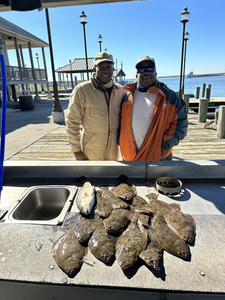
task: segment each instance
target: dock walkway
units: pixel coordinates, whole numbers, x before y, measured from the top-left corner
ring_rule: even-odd
[[[6,137],[6,151],[5,160],[16,161],[20,160],[51,161],[67,161],[74,160],[74,156],[70,151],[70,147],[67,141],[66,128],[65,124],[62,125],[54,124],[51,119],[52,107],[52,101],[48,100],[39,100],[35,105],[34,111],[25,111],[17,110],[11,111],[7,117],[7,125],[8,131]],[[173,150],[173,160],[214,160],[225,159],[225,139],[221,139],[217,137],[217,126],[215,122],[207,128],[204,128],[204,123],[198,123],[198,114],[189,109],[188,118],[189,124],[187,136]],[[66,116],[67,110],[69,98],[63,98],[61,102]]]

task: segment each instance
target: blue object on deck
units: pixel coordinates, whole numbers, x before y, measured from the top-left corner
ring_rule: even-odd
[[[0,54],[1,71],[2,75],[2,109],[1,128],[1,138],[0,157],[0,198],[1,196],[2,187],[3,181],[3,165],[4,159],[5,141],[5,137],[6,119],[6,97],[7,93],[6,91],[7,87],[6,80],[6,73],[4,55],[2,54]]]

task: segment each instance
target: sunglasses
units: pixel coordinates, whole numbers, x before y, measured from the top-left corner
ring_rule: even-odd
[[[155,69],[155,67],[149,67],[147,68],[138,68],[138,73],[151,72],[153,72]]]

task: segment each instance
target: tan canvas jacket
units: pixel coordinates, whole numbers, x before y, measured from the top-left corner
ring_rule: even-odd
[[[118,160],[117,132],[119,125],[121,102],[124,92],[122,86],[115,83],[109,101],[107,93],[101,91],[97,88],[98,86],[96,81],[93,79],[80,84],[74,89],[70,99],[68,110],[68,114],[66,118],[67,131],[68,141],[71,147],[71,152],[83,151],[90,160]],[[80,125],[83,125],[83,130],[80,135]]]

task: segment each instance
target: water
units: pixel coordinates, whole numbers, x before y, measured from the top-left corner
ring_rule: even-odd
[[[184,93],[187,94],[191,94],[195,95],[196,91],[196,87],[200,87],[200,99],[202,94],[202,89],[203,83],[205,83],[207,88],[209,83],[210,85],[211,83],[211,97],[225,97],[225,76],[207,76],[203,77],[199,77],[185,78],[184,87]],[[180,77],[159,77],[158,80],[165,83],[168,87],[176,92],[179,90],[180,81]],[[136,82],[136,79],[126,79],[126,81],[132,82]]]

